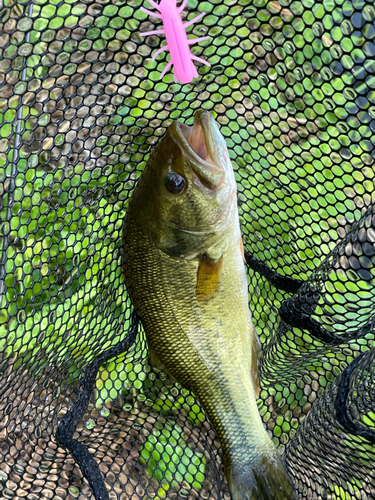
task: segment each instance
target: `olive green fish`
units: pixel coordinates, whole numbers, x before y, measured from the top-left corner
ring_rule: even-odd
[[[158,145],[153,151],[130,200],[125,219],[123,235],[124,269],[126,285],[133,304],[144,325],[152,364],[164,370],[183,386],[194,392],[220,439],[223,448],[225,472],[233,500],[290,500],[295,498],[293,485],[280,458],[260,419],[256,402],[259,386],[257,365],[260,348],[248,305],[248,291],[237,207],[236,183],[226,144],[212,115],[208,112],[196,111],[193,128],[178,122],[173,122]]]

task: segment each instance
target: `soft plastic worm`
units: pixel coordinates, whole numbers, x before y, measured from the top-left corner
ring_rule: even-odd
[[[156,51],[152,58],[154,62],[156,57],[162,52],[168,49],[170,52],[171,58],[163,70],[160,76],[161,80],[172,64],[174,69],[175,81],[179,80],[183,83],[190,83],[194,77],[199,77],[195,66],[193,60],[200,62],[210,67],[208,62],[192,54],[191,54],[189,45],[210,38],[209,36],[193,39],[188,39],[185,29],[203,17],[206,14],[203,12],[190,21],[183,23],[180,14],[186,6],[188,0],[184,0],[179,9],[177,6],[177,0],[162,0],[158,5],[152,0],[146,0],[161,14],[157,14],[142,7],[141,10],[154,17],[162,19],[164,29],[140,33],[141,36],[165,34],[167,43],[166,45]]]

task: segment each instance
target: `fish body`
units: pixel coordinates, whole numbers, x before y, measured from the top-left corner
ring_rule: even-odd
[[[153,152],[139,180],[129,203],[123,227],[123,255],[125,282],[132,302],[144,326],[152,363],[164,369],[183,386],[194,392],[220,439],[223,450],[225,472],[233,500],[290,500],[295,498],[292,483],[276,450],[262,423],[257,409],[259,340],[254,329],[248,303],[248,290],[237,206],[235,178],[225,142],[210,112],[197,111],[195,115],[193,129],[175,121]]]

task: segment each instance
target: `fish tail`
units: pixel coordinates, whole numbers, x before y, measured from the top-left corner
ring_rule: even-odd
[[[232,500],[295,500],[296,496],[294,486],[288,474],[284,464],[275,450],[261,456],[258,461],[246,464],[243,463],[239,466],[232,464],[229,469],[227,476],[229,484]]]

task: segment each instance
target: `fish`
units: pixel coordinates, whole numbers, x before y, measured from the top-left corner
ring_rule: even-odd
[[[174,380],[194,393],[221,442],[225,474],[233,500],[295,500],[295,490],[284,464],[262,422],[258,411],[260,342],[254,327],[248,301],[248,285],[244,259],[244,251],[238,215],[236,180],[226,144],[215,120],[209,111],[196,110],[192,127],[174,120],[153,150],[130,198],[123,224],[122,244],[125,285],[131,301],[144,327],[151,365],[164,371]]]

